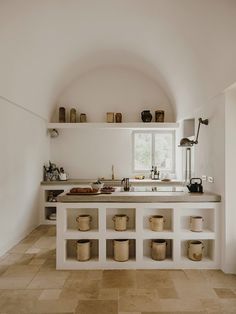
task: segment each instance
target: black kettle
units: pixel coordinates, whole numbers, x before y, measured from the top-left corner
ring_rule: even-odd
[[[192,178],[190,179],[190,183],[191,184],[187,185],[187,187],[189,191],[189,192],[194,193],[203,193],[202,179],[200,178]]]

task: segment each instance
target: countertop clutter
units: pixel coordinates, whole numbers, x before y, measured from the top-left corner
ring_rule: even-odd
[[[137,179],[130,179],[130,183],[132,183],[132,185],[166,185],[164,186],[171,185],[169,186],[183,185],[183,182],[178,180],[165,181],[148,179],[141,179],[143,180]],[[61,181],[62,180],[43,181],[42,180],[41,185],[50,185],[54,186],[59,185],[83,185],[90,184],[95,181],[97,180],[95,179],[67,179],[69,180]],[[107,185],[120,186],[121,180],[122,179],[114,179],[116,180],[109,179],[105,179],[103,180],[99,180],[101,181],[105,184]]]
[[[166,202],[170,203],[183,202],[220,202],[221,200],[220,195],[208,192],[202,193],[190,193],[186,191],[167,192],[163,191],[157,192],[114,192],[111,194],[84,195],[67,195],[67,191],[57,197],[58,202],[74,203],[81,202],[93,202],[100,203],[98,202],[131,203],[157,203]]]

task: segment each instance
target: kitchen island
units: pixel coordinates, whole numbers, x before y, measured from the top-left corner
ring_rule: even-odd
[[[166,192],[160,191],[158,192],[115,192],[111,194],[89,195],[90,196],[68,195],[64,193],[57,197],[57,269],[179,269],[183,268],[214,269],[220,268],[220,226],[219,222],[220,212],[220,196],[212,193],[205,193],[201,194],[184,191]],[[117,239],[129,239],[129,260],[124,262],[118,262],[113,259],[113,242]],[[166,259],[162,261],[156,261],[151,258],[151,240],[165,239],[167,243],[167,250]],[[188,240],[201,240],[204,246],[202,261],[194,261],[187,259]],[[77,240],[89,239],[91,243],[91,259],[81,262],[77,260],[76,248]],[[113,217],[117,214],[126,214],[129,218],[127,231],[115,231]],[[163,231],[150,231],[149,218],[154,215],[162,215],[165,221]],[[91,229],[87,231],[79,231],[76,218],[85,214],[91,215]],[[201,216],[204,220],[202,232],[191,232],[189,224],[191,216]]]

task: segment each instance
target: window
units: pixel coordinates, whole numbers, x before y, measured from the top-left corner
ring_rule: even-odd
[[[138,131],[133,133],[133,165],[134,171],[139,172],[143,172],[150,171],[153,166],[157,166],[158,170],[169,172],[175,172],[175,131],[162,131],[144,132]]]

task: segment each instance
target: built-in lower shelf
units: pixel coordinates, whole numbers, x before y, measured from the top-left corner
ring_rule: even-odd
[[[206,203],[139,203],[135,204],[127,203],[57,203],[57,269],[180,269],[185,268],[192,269],[216,269],[220,267],[220,232],[219,217],[220,203]],[[122,262],[114,261],[114,240],[129,240],[129,260]],[[91,259],[83,262],[77,260],[77,241],[81,239],[87,239],[91,241]],[[188,243],[192,240],[198,240],[202,242],[204,247],[202,260],[198,261],[193,261],[188,258]],[[166,249],[166,257],[162,260],[153,260],[152,255],[151,246],[152,240],[165,240],[167,244]],[[118,214],[126,214],[129,218],[129,222],[127,230],[123,231],[115,231],[113,217]],[[189,220],[192,215],[200,215],[204,217],[203,232],[194,232],[190,231]],[[165,219],[164,229],[161,231],[154,231],[150,230],[149,218],[153,215],[162,215]],[[79,231],[76,219],[81,214],[89,214],[92,218],[90,231]]]

